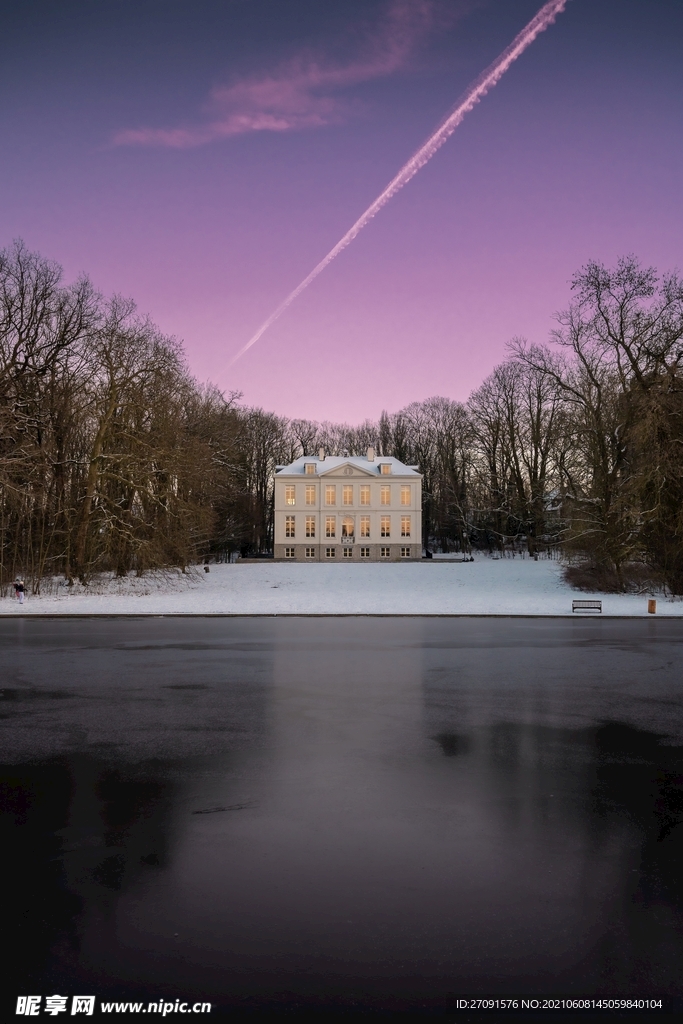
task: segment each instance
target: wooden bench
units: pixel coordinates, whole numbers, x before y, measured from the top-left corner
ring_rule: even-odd
[[[572,613],[579,611],[595,611],[601,614],[602,610],[602,600],[572,600]]]

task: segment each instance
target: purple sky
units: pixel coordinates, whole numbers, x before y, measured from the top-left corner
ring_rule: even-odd
[[[682,268],[683,4],[678,0],[573,0],[464,122],[445,146],[233,368],[228,362],[279,303],[332,247],[442,119],[471,80],[490,63],[541,6],[540,0],[92,0],[4,0],[0,40],[2,158],[0,162],[0,247],[17,238],[63,264],[68,278],[86,271],[102,291],[128,294],[166,331],[183,339],[193,373],[284,415],[357,421],[438,393],[462,400],[505,355],[505,342],[519,334],[539,343],[548,337],[554,311],[568,303],[570,275],[591,257],[611,262],[628,251],[663,269]]]

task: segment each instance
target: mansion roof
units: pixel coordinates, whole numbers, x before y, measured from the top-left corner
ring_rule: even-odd
[[[365,475],[379,477],[384,475],[380,467],[384,464],[390,466],[389,476],[398,477],[420,477],[419,467],[407,465],[395,458],[386,456],[375,456],[373,460],[365,456],[327,456],[322,459],[318,456],[302,456],[289,465],[276,467],[276,476],[292,476],[307,475],[305,465],[314,464],[316,476],[339,473],[348,468],[359,471]]]

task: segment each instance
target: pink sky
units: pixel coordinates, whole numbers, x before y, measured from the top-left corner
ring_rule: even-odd
[[[525,0],[409,5],[333,0],[325,5],[293,0],[282,7],[269,0],[175,4],[163,26],[123,4],[67,1],[55,12],[47,2],[39,31],[16,0],[0,48],[4,155],[0,170],[0,245],[16,237],[62,263],[69,278],[85,270],[103,291],[128,294],[168,332],[182,338],[195,375],[243,392],[244,400],[286,415],[356,421],[437,393],[463,400],[504,355],[506,341],[520,334],[540,343],[548,337],[554,311],[568,303],[570,275],[591,257],[611,262],[628,251],[664,270],[681,265],[681,70],[678,52],[683,12],[674,0],[572,0],[554,26],[534,43],[435,156],[233,368],[228,362],[279,303],[333,246],[447,112],[469,82],[504,48],[541,5]]]

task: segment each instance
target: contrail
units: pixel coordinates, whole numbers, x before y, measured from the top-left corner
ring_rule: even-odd
[[[516,59],[521,55],[540,33],[550,26],[564,9],[568,0],[549,0],[503,52],[472,84],[459,101],[452,112],[422,146],[410,158],[384,190],[333,248],[275,310],[254,335],[237,353],[228,365],[232,365],[256,343],[264,333],[340,252],[347,247],[359,233],[382,208],[433,156],[452,134],[467,114],[496,84]]]

